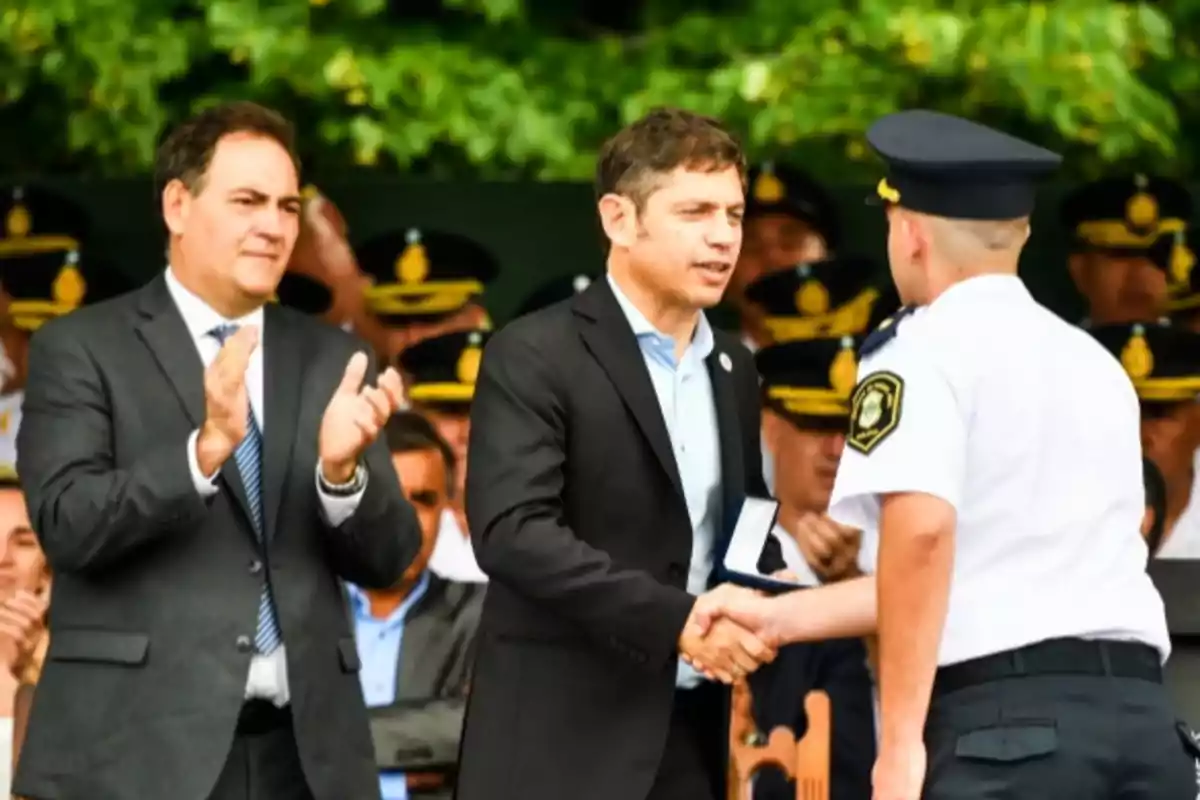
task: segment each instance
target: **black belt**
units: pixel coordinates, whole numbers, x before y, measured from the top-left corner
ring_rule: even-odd
[[[1157,650],[1144,643],[1064,638],[1050,640],[938,668],[934,684],[934,695],[944,694],[971,686],[1012,678],[1054,675],[1086,675],[1120,677],[1162,683],[1162,670],[1160,656]]]
[[[290,707],[280,708],[271,702],[259,699],[251,699],[244,703],[239,714],[236,727],[236,735],[255,736],[290,727],[292,723],[292,716]]]

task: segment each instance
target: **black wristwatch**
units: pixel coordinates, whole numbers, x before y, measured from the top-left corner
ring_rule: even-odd
[[[319,485],[322,491],[331,496],[338,497],[344,497],[353,496],[364,489],[366,481],[366,469],[362,463],[357,464],[353,475],[349,481],[341,484],[333,484],[326,480],[323,474],[322,465],[318,461],[317,470],[317,477]]]

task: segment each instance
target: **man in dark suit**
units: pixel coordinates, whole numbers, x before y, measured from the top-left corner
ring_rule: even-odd
[[[725,681],[743,677],[774,654],[735,625],[700,640],[685,627],[700,594],[708,590],[747,491],[763,495],[756,371],[749,354],[733,337],[711,328],[701,310],[718,303],[737,259],[744,202],[744,159],[738,143],[714,120],[680,111],[660,110],[622,131],[605,146],[598,169],[599,213],[610,244],[608,275],[574,298],[516,320],[493,336],[485,350],[473,404],[466,500],[469,525],[480,566],[490,577],[465,725],[458,800],[715,800],[723,795],[729,693],[682,662],[681,654]]]
[[[374,383],[369,360],[353,336],[270,301],[297,236],[300,195],[290,126],[275,113],[250,103],[236,103],[208,110],[171,133],[159,152],[157,176],[169,238],[169,268],[142,289],[52,321],[34,335],[18,459],[34,527],[54,573],[48,653],[13,791],[39,800],[176,798],[180,800],[337,800],[378,797],[366,713],[357,678],[359,663],[337,578],[368,586],[392,585],[419,548],[419,530],[378,433],[401,399],[399,376],[388,370]]]

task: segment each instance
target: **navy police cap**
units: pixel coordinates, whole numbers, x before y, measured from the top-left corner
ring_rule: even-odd
[[[889,115],[875,122],[867,132],[867,141],[888,164],[888,176],[877,185],[877,194],[883,200],[917,212],[953,219],[1006,220],[1028,216],[1033,211],[1038,182],[1061,165],[1062,156],[1023,140],[966,119],[927,110],[910,110]]]

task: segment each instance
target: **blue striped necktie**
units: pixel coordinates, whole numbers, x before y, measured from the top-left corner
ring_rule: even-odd
[[[244,487],[254,523],[255,533],[264,549],[261,489],[262,459],[262,435],[254,416],[252,407],[248,411],[247,432],[233,454]],[[257,651],[262,654],[270,654],[282,644],[282,637],[277,620],[269,583],[264,572],[264,580],[260,596],[255,643]],[[238,330],[238,325],[226,324],[214,328],[210,333],[221,345]]]

